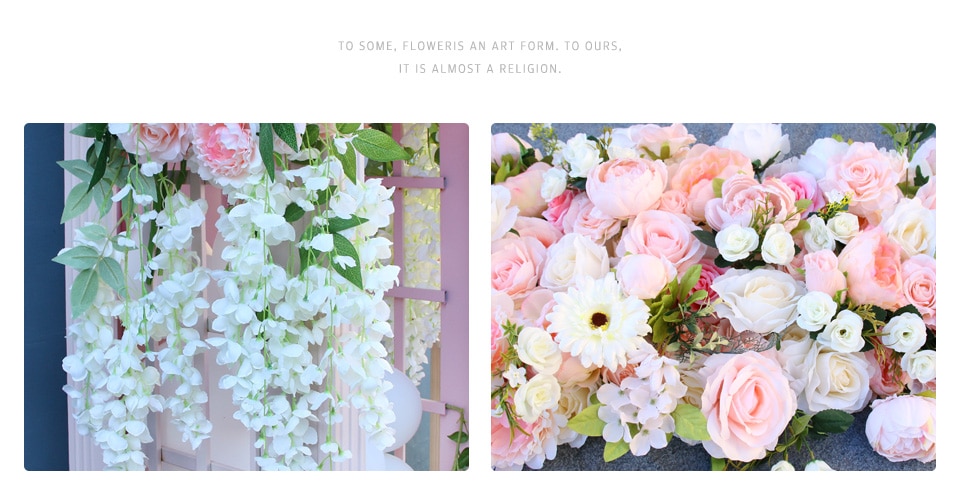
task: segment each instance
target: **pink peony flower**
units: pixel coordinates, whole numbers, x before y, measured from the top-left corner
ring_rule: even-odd
[[[750,175],[736,175],[724,180],[721,190],[721,197],[708,200],[704,206],[703,214],[706,221],[716,232],[734,224],[745,227],[749,226],[755,210],[764,204],[764,195],[759,183]]]
[[[183,159],[190,144],[190,138],[189,127],[185,124],[175,124],[171,123],[159,124],[152,124],[137,123],[131,124],[128,131],[117,134],[117,137],[127,152],[137,155],[142,161],[147,160],[163,163],[168,162],[178,162]]]
[[[936,460],[936,399],[913,395],[901,395],[873,401],[872,410],[866,421],[865,432],[867,439],[875,451],[889,460],[895,462],[915,460],[925,463]]]
[[[680,159],[689,147],[696,142],[696,138],[688,132],[684,125],[678,123],[665,127],[653,124],[646,124],[634,125],[627,128],[615,129],[612,138],[612,145],[631,148],[635,150],[642,156],[649,159]],[[661,152],[665,149],[666,153]]]
[[[912,304],[918,309],[926,325],[936,327],[936,261],[933,257],[921,254],[910,258],[902,263],[903,292],[907,304]]]
[[[847,274],[848,295],[855,304],[873,304],[887,309],[894,310],[906,304],[902,288],[902,277],[899,246],[889,239],[880,227],[870,227],[853,238],[841,252],[838,258],[838,268]]]
[[[518,216],[512,228],[522,237],[533,237],[537,239],[548,248],[561,238],[564,235],[562,231],[546,220],[538,217]]]
[[[835,193],[851,195],[849,211],[865,219],[872,225],[878,224],[883,211],[895,205],[901,193],[897,187],[899,171],[888,155],[879,151],[873,143],[861,143],[857,142],[850,145],[846,152],[829,162],[824,178],[820,180],[819,185],[825,194]]]
[[[540,194],[540,189],[544,179],[544,173],[552,167],[548,163],[536,162],[529,166],[526,170],[519,174],[508,178],[502,183],[511,192],[511,200],[510,205],[519,207],[520,215],[527,216],[539,216],[548,206]]]
[[[599,210],[613,218],[623,219],[634,216],[643,211],[653,208],[666,188],[668,179],[666,166],[661,160],[654,161],[642,159],[616,159],[605,162],[591,169],[587,175],[586,186],[587,195]]]
[[[493,289],[504,292],[516,301],[525,296],[536,287],[539,280],[546,255],[546,249],[540,241],[532,237],[519,237],[510,233],[507,236],[492,243],[491,277]]]
[[[563,220],[563,234],[578,233],[601,245],[618,233],[621,228],[621,220],[608,216],[596,207],[586,194],[580,194],[574,197]]]
[[[695,221],[700,222],[705,220],[704,209],[708,201],[714,198],[713,181],[716,178],[726,179],[738,174],[753,176],[753,168],[748,158],[739,152],[701,144],[697,144],[692,148],[684,159],[680,163],[677,170],[670,180],[670,189],[678,190],[687,194],[690,205],[690,217]]]
[[[803,267],[805,271],[805,281],[808,291],[819,291],[833,297],[837,292],[846,289],[847,283],[843,273],[839,268],[839,261],[835,253],[829,250],[822,250],[803,255]]]
[[[241,185],[249,175],[255,176],[263,172],[263,164],[259,153],[257,140],[249,124],[194,124],[193,129],[193,148],[196,153],[201,178],[235,186]]]
[[[629,221],[616,248],[616,255],[622,257],[628,254],[649,254],[658,258],[662,256],[674,265],[678,273],[683,273],[690,266],[699,262],[706,252],[707,247],[691,233],[697,228],[689,217],[656,210],[649,210],[641,213]]]
[[[690,217],[690,205],[686,194],[680,191],[674,190],[667,190],[662,195],[656,209],[677,214],[684,214]]]
[[[789,423],[797,409],[796,396],[790,388],[788,379],[777,362],[754,351],[740,354],[714,354],[706,358],[701,374],[705,377],[704,391],[701,397],[702,411],[707,420],[707,429],[711,439],[703,442],[704,447],[713,457],[744,461],[760,459],[776,447],[780,435]]]
[[[552,309],[556,302],[553,296],[554,292],[546,288],[537,288],[529,293],[520,303],[520,316],[523,323],[528,326],[534,326],[541,327],[545,329],[549,326],[549,321],[546,321],[545,317]]]

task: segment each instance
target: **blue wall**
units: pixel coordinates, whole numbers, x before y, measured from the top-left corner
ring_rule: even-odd
[[[60,366],[66,352],[65,327],[65,292],[64,267],[51,261],[63,245],[64,231],[60,218],[64,203],[63,174],[55,162],[63,159],[63,124],[27,124],[24,128],[24,417],[24,469],[33,470],[68,470],[67,413],[67,398],[61,387],[66,384],[66,376]]]

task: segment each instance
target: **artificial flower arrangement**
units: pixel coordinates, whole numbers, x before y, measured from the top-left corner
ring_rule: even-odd
[[[581,447],[588,437],[603,437],[605,462],[629,453],[640,457],[675,440],[705,448],[715,469],[749,469],[781,457],[774,470],[791,469],[788,453],[807,447],[811,456],[810,469],[830,469],[808,449],[811,437],[846,431],[857,412],[869,413],[864,432],[874,451],[891,461],[936,461],[936,330],[935,127],[931,124],[882,124],[895,143],[895,150],[824,135],[798,156],[790,156],[789,138],[778,125],[735,125],[713,145],[701,143],[682,125],[637,125],[559,140],[550,125],[532,124],[528,137],[541,144],[539,150],[514,134],[493,135],[491,168],[492,300],[491,325],[491,419],[493,467],[497,469],[542,468],[560,446]]]
[[[61,251],[54,260],[79,271],[70,291],[73,320],[66,333],[74,350],[62,361],[70,380],[64,389],[72,401],[77,429],[100,445],[107,469],[145,469],[144,443],[153,441],[146,420],[151,412],[170,411],[172,422],[195,450],[213,428],[202,406],[208,400],[194,358],[202,352],[216,352],[216,363],[230,369],[217,385],[232,392],[235,418],[255,434],[260,469],[322,469],[352,456],[331,432],[348,408],[357,411],[361,426],[380,450],[392,445],[394,413],[385,395],[392,385],[383,378],[392,369],[386,344],[392,335],[384,292],[396,284],[399,267],[390,264],[392,242],[378,232],[389,225],[393,213],[392,192],[377,178],[364,179],[363,168],[411,158],[411,150],[402,148],[380,125],[342,124],[243,124],[82,124],[71,132],[93,139],[85,159],[58,163],[81,181],[67,196],[62,221],[78,216],[93,203],[102,218],[115,210],[118,220],[115,229],[91,222],[77,230],[75,244]],[[189,174],[197,174],[199,183],[216,185],[226,199],[214,226],[225,244],[221,256],[226,268],[217,271],[201,264],[193,232],[206,220],[208,203],[187,194]],[[205,288],[216,283],[222,296],[212,301],[204,298]],[[199,323],[205,310],[212,311],[209,337]],[[175,382],[175,391],[164,397],[160,384]]]

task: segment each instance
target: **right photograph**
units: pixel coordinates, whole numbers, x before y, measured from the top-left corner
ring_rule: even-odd
[[[776,470],[933,471],[936,467],[936,132],[934,123],[504,123],[491,126],[491,456],[493,470]]]

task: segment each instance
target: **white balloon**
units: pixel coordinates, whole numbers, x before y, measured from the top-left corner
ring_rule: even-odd
[[[393,388],[386,393],[386,397],[393,405],[393,410],[397,420],[389,426],[395,429],[395,443],[385,449],[385,453],[395,451],[405,444],[413,437],[420,425],[422,413],[421,397],[417,388],[409,378],[401,371],[395,369],[392,373],[385,376],[385,380],[393,384]],[[388,458],[393,456],[387,454]]]
[[[399,458],[393,455],[389,454],[385,454],[384,465],[384,471],[413,471],[412,467]]]

